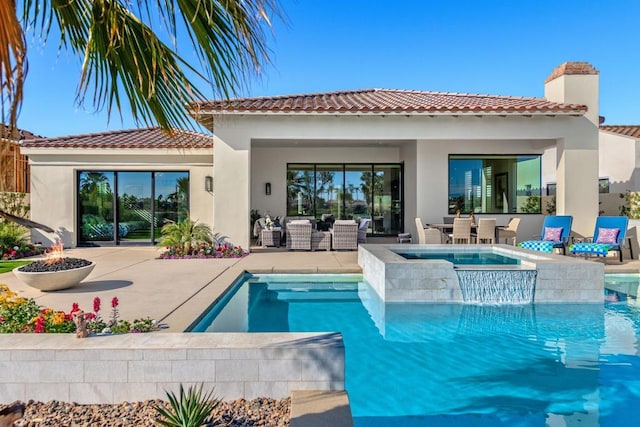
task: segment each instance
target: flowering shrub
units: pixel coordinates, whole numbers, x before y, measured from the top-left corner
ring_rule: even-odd
[[[192,221],[189,217],[176,222],[169,221],[161,229],[162,237],[160,244],[165,246],[165,250],[160,256],[161,259],[217,258],[239,258],[249,254],[239,246],[234,245],[226,240],[226,237],[218,234],[212,234],[211,230],[207,225]]]
[[[212,258],[240,258],[248,255],[248,252],[242,249],[242,247],[229,243],[219,244],[200,243],[197,247],[192,247],[190,251],[186,251],[180,246],[166,246],[164,251],[160,256],[161,259],[177,259]]]
[[[38,306],[34,299],[19,297],[5,285],[0,285],[0,333],[74,333],[77,327],[73,321],[73,314],[81,310],[77,303],[73,303],[71,310],[67,313]],[[91,332],[97,333],[101,332],[124,333],[149,332],[157,329],[156,323],[149,318],[133,320],[133,323],[118,319],[119,314],[117,309],[119,302],[116,296],[111,301],[112,308],[111,317],[108,322],[103,321],[100,316],[101,303],[100,298],[96,297],[93,302],[93,312],[84,314],[87,320],[87,329]]]
[[[0,259],[5,260],[13,260],[25,257],[42,254],[43,252],[41,245],[33,245],[28,242],[27,237],[27,230],[23,227],[9,223],[0,223]]]

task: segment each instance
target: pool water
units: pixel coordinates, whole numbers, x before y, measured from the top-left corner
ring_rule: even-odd
[[[406,259],[442,260],[448,261],[456,265],[520,265],[520,260],[518,259],[491,252],[446,252],[424,251],[393,251]]]
[[[356,426],[519,426],[639,426],[640,414],[640,358],[638,354],[638,336],[640,332],[640,310],[634,297],[621,289],[607,292],[609,302],[602,304],[548,304],[505,306],[450,304],[383,304],[358,275],[314,276],[265,275],[250,278],[229,295],[222,310],[214,309],[193,331],[298,332],[340,331],[344,337],[346,360],[346,385]],[[636,290],[640,280],[636,275]]]

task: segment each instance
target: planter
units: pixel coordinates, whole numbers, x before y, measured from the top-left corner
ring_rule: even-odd
[[[91,264],[83,267],[59,271],[27,272],[19,270],[23,267],[18,267],[13,270],[14,275],[28,285],[42,291],[52,291],[70,288],[77,285],[88,276],[95,267],[95,263],[91,261]]]

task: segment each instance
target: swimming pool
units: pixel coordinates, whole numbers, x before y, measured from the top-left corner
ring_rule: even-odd
[[[520,265],[522,260],[492,252],[444,252],[422,251],[401,251],[395,250],[394,252],[406,259],[431,260],[444,260],[452,263],[456,265]]]
[[[490,306],[484,305],[383,303],[358,275],[316,276],[263,275],[248,278],[226,297],[225,308],[203,319],[194,331],[234,331],[238,332],[279,331],[340,331],[344,337],[346,357],[346,385],[356,426],[560,426],[571,425],[594,426],[635,426],[640,415],[640,359],[637,348],[640,331],[640,311],[634,300],[619,290],[618,302],[602,304],[533,304],[517,306]]]

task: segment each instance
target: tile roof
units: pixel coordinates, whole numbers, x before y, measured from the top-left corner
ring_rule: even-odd
[[[492,113],[518,113],[522,114],[541,113],[551,114],[556,113],[582,114],[588,110],[586,106],[573,104],[569,105],[550,102],[543,98],[502,96],[404,90],[378,89],[367,89],[363,90],[344,91],[310,94],[251,98],[241,98],[230,100],[212,100],[192,105],[197,112],[283,112],[309,112],[332,113],[336,112],[357,113]]]
[[[559,77],[563,75],[598,75],[599,71],[595,69],[592,65],[587,62],[565,62],[555,68],[545,81],[546,83]]]
[[[169,148],[213,148],[213,137],[200,133],[178,129],[174,129],[174,139],[157,127],[152,128],[144,128],[103,132],[50,138],[45,138],[26,140],[21,143],[21,147],[36,148],[146,148],[152,149]]]
[[[634,138],[640,138],[640,125],[601,125],[600,130],[611,132]]]

